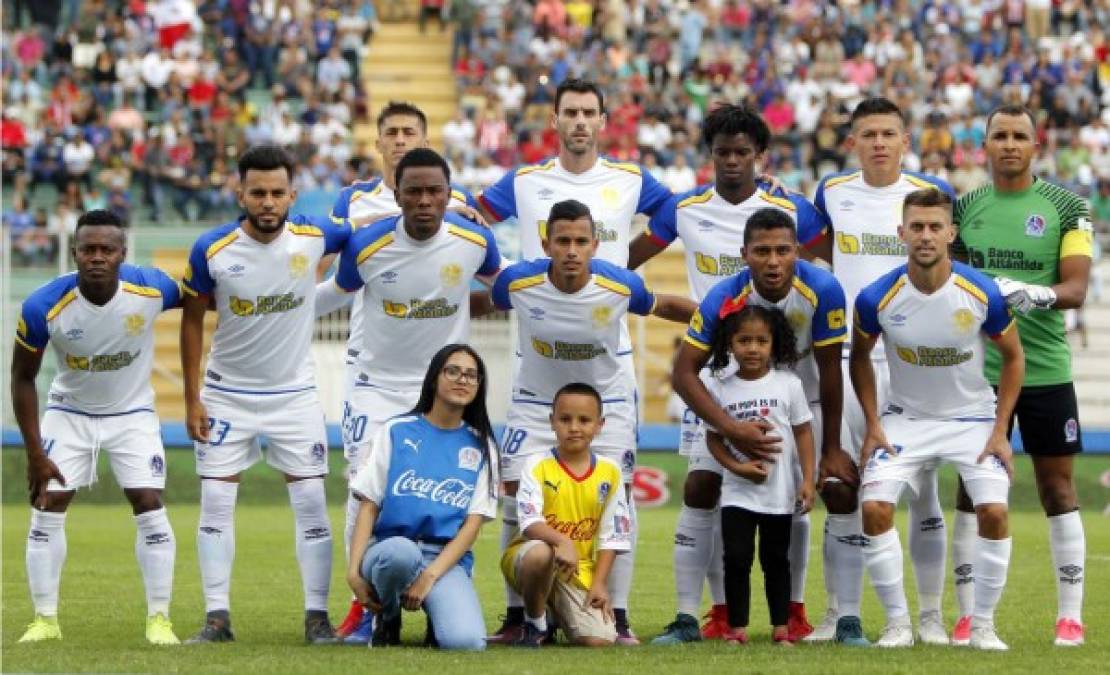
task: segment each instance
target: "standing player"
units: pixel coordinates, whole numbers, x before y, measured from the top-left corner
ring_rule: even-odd
[[[818,187],[814,205],[826,220],[827,238],[817,247],[818,255],[832,262],[834,273],[844,289],[850,307],[862,288],[904,261],[906,250],[897,233],[905,194],[932,186],[955,198],[951,187],[939,179],[902,170],[901,161],[910,141],[901,110],[886,98],[869,98],[861,102],[851,114],[849,143],[862,169],[823,178]],[[865,538],[861,534],[857,481],[846,482],[831,475],[820,488],[829,508],[824,537],[825,577],[828,605],[824,622],[806,639],[815,641],[834,640],[850,644],[864,644],[860,615]],[[911,486],[909,546],[917,585],[920,613],[918,635],[927,644],[948,644],[941,611],[946,545],[943,515],[937,495],[935,471],[923,470],[919,483]],[[844,398],[844,428],[841,443],[854,456],[858,454],[866,426],[857,398],[849,391]],[[874,352],[878,405],[884,407],[890,382],[884,352]],[[843,368],[847,370],[847,349]]]
[[[1061,311],[1083,306],[1092,264],[1092,227],[1086,203],[1072,192],[1035,178],[1030,165],[1038,147],[1031,112],[1018,106],[1004,106],[989,114],[984,145],[991,168],[992,182],[966,195],[956,204],[954,221],[960,227],[954,250],[996,280],[1009,304],[1018,314],[1019,333],[1026,357],[1026,375],[1016,407],[1024,448],[1031,456],[1040,499],[1049,522],[1050,544],[1057,581],[1058,603],[1055,643],[1061,646],[1080,646],[1085,639],[1081,616],[1085,563],[1085,537],[1072,475],[1074,455],[1082,451],[1077,405],[1070,364],[1070,352]],[[960,493],[953,544],[956,581],[962,617],[969,614],[973,575],[970,506],[965,493]],[[994,385],[999,385],[1000,363],[998,350],[987,348],[986,376]],[[953,638],[961,642],[967,639],[966,621],[962,618]]]
[[[178,644],[169,619],[176,541],[161,498],[165,482],[165,458],[150,380],[154,347],[153,324],[159,313],[179,305],[179,286],[161,270],[125,265],[126,241],[124,224],[111,211],[93,210],[78,218],[71,251],[78,271],[61,277],[36,290],[23,303],[13,351],[11,393],[14,412],[26,447],[32,515],[26,553],[27,573],[36,616],[19,642],[62,639],[57,617],[60,578],[66,555],[65,517],[76,490],[96,482],[96,460],[100,449],[108,451],[114,474],[132,507],[137,527],[135,550],[145,587],[148,609],[146,639],[153,644]],[[58,365],[41,423],[38,418],[38,393],[35,383],[48,341],[53,345]]]
[[[840,344],[846,339],[844,293],[832,273],[797,258],[797,232],[792,215],[778,207],[764,207],[751,214],[745,225],[741,250],[746,268],[714,285],[704,298],[692,320],[674,367],[674,387],[693,413],[742,452],[756,459],[775,462],[781,439],[765,421],[741,422],[726,414],[714,400],[707,385],[710,377],[703,370],[710,360],[710,347],[725,304],[738,301],[779,308],[787,317],[795,333],[799,362],[794,366],[812,411],[819,409],[828,425],[818,433],[822,438],[822,471],[831,475],[838,462],[835,453],[841,452],[836,432],[841,402]],[[678,616],[657,640],[660,645],[699,640],[694,614],[700,601],[701,580],[684,584],[678,566],[694,556],[679,556],[676,543],[676,585],[680,588]],[[712,510],[720,499],[723,470],[702,441],[691,447],[690,464],[696,487],[693,497]],[[709,537],[714,516],[711,511],[700,529],[701,537]],[[708,550],[694,561],[703,571],[710,565]],[[796,614],[792,632],[791,639],[800,639]]]
[[[555,394],[562,385],[578,382],[589,383],[601,392],[606,422],[591,446],[596,453],[613,461],[621,468],[624,485],[629,498],[634,467],[637,423],[634,391],[628,385],[619,354],[625,314],[650,315],[686,323],[696,306],[684,297],[651,294],[637,274],[606,261],[593,259],[599,247],[598,230],[588,208],[579,201],[566,200],[551,206],[543,249],[551,257],[516,263],[502,272],[493,286],[492,298],[497,309],[516,309],[521,359],[514,376],[511,401],[502,446],[502,477],[507,495],[514,501],[523,466],[533,454],[548,452],[556,443],[550,417]],[[618,640],[623,644],[636,644],[627,620],[627,605],[613,600]],[[613,574],[624,571],[619,564]]]
[[[1007,501],[1013,460],[1006,429],[1021,387],[1024,365],[1022,348],[1004,299],[990,278],[949,258],[948,248],[956,236],[951,219],[952,198],[932,187],[907,194],[899,234],[909,250],[909,262],[887,273],[861,291],[855,303],[856,333],[850,359],[851,379],[868,424],[861,452],[864,531],[869,540],[865,555],[870,577],[888,618],[876,647],[912,647],[914,640],[903,584],[903,554],[894,522],[894,510],[901,493],[923,471],[942,462],[954,463],[974,503],[979,535],[974,544],[977,576],[970,644],[978,649],[1007,650],[993,626],[994,611],[1005,585],[1012,544],[1008,531]],[[889,403],[879,409],[875,369],[869,354],[883,333],[891,376]],[[1002,361],[997,401],[983,373],[986,335],[998,346]]]
[[[640,234],[630,245],[629,268],[634,270],[679,238],[683,242],[691,294],[695,302],[701,302],[716,283],[739,272],[746,264],[741,254],[746,221],[756,211],[766,207],[779,208],[795,219],[802,244],[819,241],[824,227],[812,204],[799,195],[772,196],[757,183],[757,164],[765,152],[772,133],[758,114],[743,107],[725,104],[711,112],[702,124],[702,137],[714,162],[715,182],[672,197],[652,218],[647,232]],[[707,571],[713,604],[704,637],[719,637],[728,627],[721,568],[719,519],[716,512],[722,474],[706,450],[699,422],[689,410],[684,416],[680,453],[691,458],[674,543],[674,570],[680,617],[666,641],[699,639],[688,618],[696,616]],[[791,532],[792,600],[789,623],[793,637],[801,638],[810,631],[804,608],[804,592],[809,543],[809,513],[796,516]],[[836,476],[837,456],[841,467],[848,466],[849,460],[839,448],[840,418],[840,394],[828,395],[824,400],[832,421],[824,430],[828,443],[823,443],[823,465]],[[839,346],[829,350],[839,371]]]
[[[670,191],[637,164],[615,162],[598,156],[598,138],[606,123],[603,94],[595,83],[569,77],[557,87],[552,124],[559,136],[559,156],[537,164],[516,168],[478,196],[478,201],[486,220],[494,222],[516,217],[519,227],[522,261],[545,256],[542,243],[546,237],[547,217],[552,204],[569,199],[577,199],[588,207],[596,226],[599,244],[597,257],[620,267],[626,267],[633,218],[638,212],[651,216],[671,195]],[[611,577],[614,608],[626,609],[632,580],[634,547],[632,551],[618,557]],[[523,627],[523,600],[506,584],[508,611],[506,622],[493,638],[495,642],[512,642]],[[632,395],[635,409],[637,395],[630,336],[626,325],[622,323],[620,353],[626,388]],[[501,535],[502,550],[517,532],[515,499],[507,495],[502,498],[503,521]]]
[[[261,458],[260,435],[268,439],[266,462],[284,474],[295,518],[296,551],[304,589],[306,642],[318,644],[336,641],[326,613],[331,572],[332,540],[325,500],[324,477],[328,471],[326,429],[316,390],[310,348],[315,316],[315,268],[323,256],[340,250],[350,235],[349,227],[334,225],[324,218],[287,217],[297,194],[291,186],[293,159],[279,146],[263,145],[250,148],[239,160],[240,188],[237,196],[246,216],[203,234],[194,245],[185,275],[181,349],[189,437],[195,440],[197,471],[201,479],[201,509],[197,537],[198,557],[206,602],[207,624],[190,642],[230,641],[229,591],[234,552],[234,510],[241,473]],[[204,387],[200,388],[203,315],[211,301],[219,316],[204,376]]]

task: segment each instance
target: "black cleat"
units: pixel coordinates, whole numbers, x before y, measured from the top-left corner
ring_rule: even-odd
[[[234,642],[235,638],[231,630],[229,612],[225,610],[218,610],[207,613],[205,626],[196,634],[185,641],[185,644],[195,644],[225,642]]]
[[[514,647],[534,648],[538,648],[545,643],[548,634],[547,631],[542,631],[536,628],[533,624],[526,622],[517,639],[510,644]]]
[[[517,641],[523,633],[523,628],[525,621],[523,607],[509,607],[506,614],[503,618],[503,622],[500,628],[493,634],[486,638],[487,644],[511,645]]]
[[[339,642],[339,639],[331,625],[326,611],[322,610],[306,610],[304,623],[306,643],[316,645],[335,644]]]
[[[400,645],[401,641],[400,639],[402,623],[400,615],[390,619],[385,619],[380,615],[376,619],[371,642],[372,647],[383,647]]]

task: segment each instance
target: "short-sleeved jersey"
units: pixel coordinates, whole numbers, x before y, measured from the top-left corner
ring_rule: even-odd
[[[862,289],[879,277],[904,263],[908,253],[896,229],[902,223],[902,207],[905,196],[911,192],[930,187],[942,190],[955,200],[955,193],[949,184],[933,176],[905,171],[895,183],[882,187],[872,187],[865,182],[862,171],[858,170],[824,177],[817,186],[814,204],[833,240],[833,271],[844,290],[849,303],[849,325],[854,300]],[[875,354],[881,359],[881,350]]]
[[[776,514],[789,514],[795,511],[797,489],[795,469],[799,461],[793,428],[811,421],[813,417],[799,378],[789,371],[773,369],[759,380],[745,380],[736,375],[724,378],[710,378],[709,391],[716,402],[731,418],[743,421],[765,420],[775,428],[770,432],[782,437],[781,452],[772,464],[768,477],[763,483],[756,483],[728,471],[724,472],[721,493],[721,506],[735,506],[759,513]],[[727,448],[743,461],[748,461],[745,456],[725,441]]]
[[[202,235],[193,246],[183,285],[186,294],[214,296],[218,318],[205,375],[205,385],[214,389],[244,393],[273,393],[314,388],[314,373],[310,349],[315,316],[316,267],[323,256],[340,251],[351,234],[350,226],[333,224],[327,217],[311,217],[296,215],[289,218],[279,236],[269,243],[262,243],[249,236],[236,221],[215,228]]]
[[[448,212],[438,232],[427,240],[418,241],[407,234],[401,216],[394,216],[357,230],[343,250],[335,283],[346,292],[361,291],[365,329],[362,342],[357,346],[360,371],[356,386],[382,387],[397,391],[420,390],[428,363],[436,352],[446,344],[468,342],[470,320],[469,304],[470,282],[476,275],[492,275],[500,268],[501,259],[491,231]]]
[[[742,301],[782,310],[794,330],[799,360],[793,368],[803,383],[808,402],[816,402],[819,398],[820,385],[818,369],[812,348],[843,342],[846,338],[847,330],[845,323],[845,297],[840,285],[831,273],[805,261],[797,260],[795,267],[792,287],[785,297],[776,302],[769,301],[758,293],[752,280],[751,270],[746,268],[738,274],[720,282],[710,290],[691,319],[685,340],[697,348],[708,351],[711,347],[722,309],[728,304]]]
[[[578,572],[574,580],[587,590],[592,586],[597,552],[603,550],[628,551],[632,546],[631,520],[624,492],[621,471],[615,462],[591,453],[591,466],[584,475],[576,476],[560,459],[554,449],[549,453],[541,453],[531,458],[522,472],[517,497],[520,534],[516,541],[522,541],[527,527],[542,522],[573,540],[579,557]]]
[[[1079,196],[1063,188],[1036,178],[1030,189],[1017,193],[1001,193],[988,184],[963,196],[954,208],[954,220],[958,227],[958,236],[953,248],[955,254],[992,277],[1003,276],[1027,283],[1049,286],[1059,282],[1059,259],[1076,255],[1092,257],[1093,230],[1087,205]],[[1058,309],[1037,310],[1017,317],[1020,338],[1025,351],[1026,369],[1024,384],[1031,387],[1072,382],[1070,349],[1066,337],[1063,314]],[[987,352],[986,370],[989,381],[997,384],[1001,362],[997,348],[991,343]]]
[[[803,245],[820,239],[825,227],[814,206],[797,193],[771,194],[760,188],[749,198],[738,204],[729,203],[717,193],[712,183],[671,197],[649,222],[648,234],[659,247],[668,247],[676,238],[683,242],[691,296],[699,303],[716,283],[741,271],[746,265],[741,255],[746,222],[751,215],[762,208],[776,208],[787,213],[796,222],[798,239]]]
[[[379,177],[366,181],[358,181],[343,189],[337,198],[330,215],[334,223],[341,224],[347,219],[361,224],[357,227],[364,227],[382,219],[400,215],[400,208],[396,199],[395,192]],[[361,294],[355,297],[351,309],[349,326],[348,349],[350,356],[349,362],[353,362],[355,353],[359,352],[364,341],[362,298]],[[448,208],[457,208],[462,206],[477,207],[477,203],[471,194],[463,187],[451,183]]]
[[[618,357],[623,319],[628,312],[648,316],[654,307],[655,297],[637,274],[602,260],[590,260],[590,282],[574,294],[564,293],[554,286],[549,275],[551,259],[543,258],[514,264],[504,270],[494,284],[492,294],[494,304],[501,310],[515,309],[518,326],[518,352],[522,358],[513,382],[512,397],[515,402],[551,403],[557,390],[570,382],[587,382],[596,387],[606,401],[626,400],[634,394],[626,390]]]
[[[923,294],[910,281],[905,264],[881,277],[862,291],[855,302],[856,331],[873,336],[883,335],[890,371],[890,404],[915,417],[933,419],[994,418],[996,396],[983,373],[985,348],[984,337],[996,338],[1014,326],[1013,319],[997,286],[991,279],[962,263],[954,263],[951,275],[943,286],[931,294]]]
[[[154,394],[150,383],[154,348],[153,323],[160,312],[180,305],[180,292],[177,283],[159,269],[123,264],[120,269],[120,283],[114,296],[103,306],[92,304],[80,292],[76,273],[64,275],[34,291],[23,303],[17,325],[16,342],[20,347],[40,354],[49,342],[55,351],[58,369],[49,391],[46,408],[95,416],[107,416],[154,410]]]

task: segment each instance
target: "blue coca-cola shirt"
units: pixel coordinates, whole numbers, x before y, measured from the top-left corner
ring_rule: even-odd
[[[437,544],[445,544],[456,536],[467,516],[477,514],[490,521],[497,516],[497,498],[492,486],[498,485],[495,461],[487,467],[487,450],[482,448],[477,431],[465,424],[453,430],[439,429],[421,415],[406,415],[389,420],[378,432],[366,461],[355,469],[350,484],[354,493],[377,504],[380,512],[373,531],[376,540],[397,536]],[[472,555],[469,551],[460,562],[469,572],[472,565]],[[491,443],[490,456],[496,456]]]

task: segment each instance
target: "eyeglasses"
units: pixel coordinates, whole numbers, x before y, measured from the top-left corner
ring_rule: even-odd
[[[467,370],[455,365],[446,365],[441,372],[448,380],[454,382],[460,382],[464,384],[480,384],[482,377],[478,371],[473,369]]]

